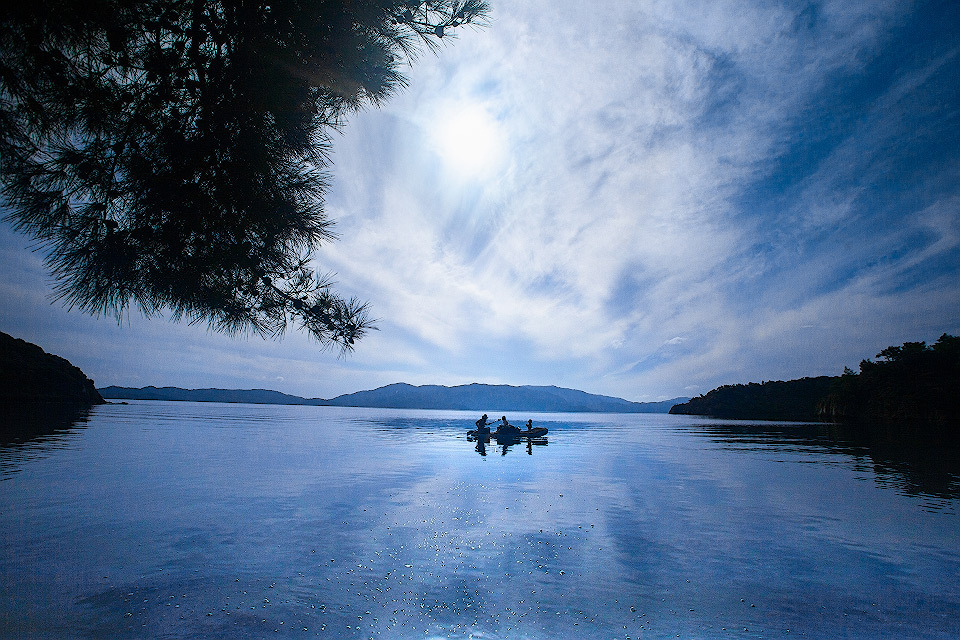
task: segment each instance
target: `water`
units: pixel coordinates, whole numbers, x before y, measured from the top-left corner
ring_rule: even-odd
[[[0,436],[0,636],[6,638],[558,638],[960,638],[960,478],[952,464],[843,439],[818,426],[723,422],[668,415],[545,414],[516,417],[550,429],[546,444],[479,447],[464,436],[477,415],[462,412],[139,402],[98,407],[87,415],[42,417],[26,429],[7,428]]]

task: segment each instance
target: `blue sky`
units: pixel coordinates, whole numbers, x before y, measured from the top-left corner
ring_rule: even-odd
[[[0,330],[37,343],[79,365],[100,385],[267,388],[310,397],[326,397],[400,381],[416,384],[553,384],[643,401],[703,393],[721,384],[838,373],[890,345],[960,333],[960,9],[956,2],[863,1],[783,2],[741,0],[613,2],[547,1],[494,2],[490,28],[464,32],[435,55],[425,53],[409,71],[410,86],[381,109],[359,112],[334,142],[333,183],[326,202],[341,238],[314,254],[318,270],[336,272],[339,291],[370,301],[380,326],[345,359],[321,350],[303,334],[289,333],[280,341],[218,335],[200,327],[129,313],[121,322],[69,312],[50,300],[50,282],[29,240],[0,223]]]

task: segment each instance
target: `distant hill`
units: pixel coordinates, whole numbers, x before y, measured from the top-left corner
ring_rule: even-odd
[[[185,389],[177,387],[159,387],[151,386],[140,388],[109,386],[98,390],[105,398],[116,399],[126,399],[182,401],[262,404],[309,405],[325,404],[325,401],[318,399],[308,399],[275,391],[262,389],[238,390],[209,388],[203,389]]]
[[[27,403],[36,404],[72,404],[89,406],[104,403],[93,382],[78,368],[65,359],[45,352],[39,346],[0,332],[0,401],[4,406]]]
[[[364,407],[477,410],[559,412],[581,412],[666,413],[673,404],[686,400],[683,398],[651,403],[637,403],[614,397],[591,394],[582,391],[552,386],[522,386],[471,384],[449,387],[437,385],[414,386],[402,383],[397,383],[371,390],[342,395],[327,401],[330,405]]]
[[[112,386],[99,390],[106,398],[268,404],[318,405],[391,408],[502,411],[665,413],[674,405],[689,398],[678,398],[661,402],[641,403],[552,386],[519,386],[472,384],[449,387],[437,385],[416,386],[398,383],[371,390],[342,395],[328,400],[317,398],[309,399],[267,390],[182,389],[175,387],[146,387],[138,389]]]
[[[771,381],[756,383],[725,385],[670,409],[670,414],[697,415],[728,419],[750,419],[792,421],[817,421],[823,418],[818,405],[832,390],[839,377],[821,376],[787,381]]]

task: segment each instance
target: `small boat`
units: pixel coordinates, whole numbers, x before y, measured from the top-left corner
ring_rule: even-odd
[[[511,425],[507,428],[500,427],[495,431],[491,432],[489,428],[481,430],[471,430],[466,433],[471,437],[479,437],[483,436],[492,437],[498,439],[504,439],[532,437],[540,437],[544,436],[548,433],[548,429],[544,427],[536,427],[528,429],[521,429]]]
[[[534,428],[522,429],[517,429],[515,433],[520,436],[525,437],[539,437],[548,434],[548,429],[544,427],[532,427]]]

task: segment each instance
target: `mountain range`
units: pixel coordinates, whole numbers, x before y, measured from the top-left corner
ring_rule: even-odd
[[[690,400],[682,397],[664,401],[643,403],[553,386],[524,386],[469,384],[450,387],[439,385],[416,386],[403,383],[396,383],[375,389],[341,395],[331,399],[306,398],[263,389],[240,390],[220,389],[186,389],[175,387],[153,387],[134,388],[110,386],[99,389],[103,398],[296,405],[492,411],[583,412],[620,413],[667,413],[672,406]]]

